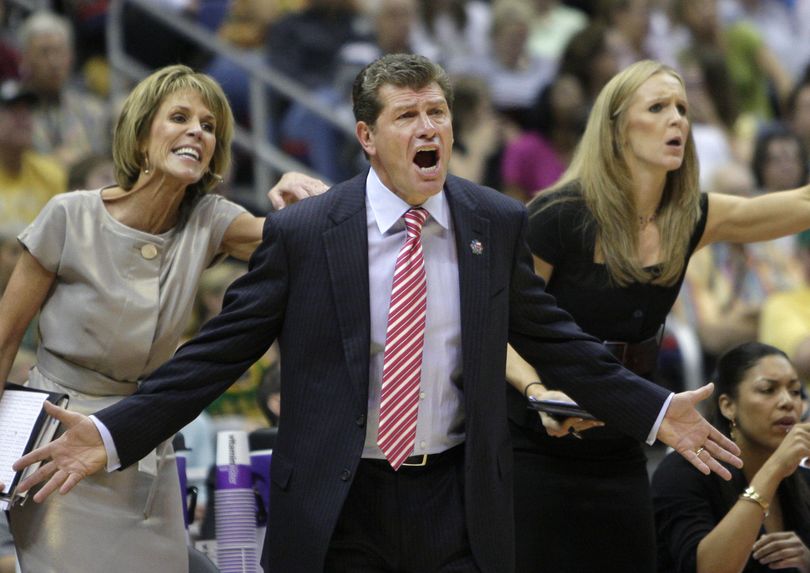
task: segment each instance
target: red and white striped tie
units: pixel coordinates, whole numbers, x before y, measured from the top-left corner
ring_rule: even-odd
[[[421,229],[429,214],[423,208],[408,210],[404,216],[407,232],[407,238],[397,257],[390,303],[384,352],[378,444],[392,467],[397,470],[413,450],[416,428],[424,337],[426,310],[426,279],[421,240]]]

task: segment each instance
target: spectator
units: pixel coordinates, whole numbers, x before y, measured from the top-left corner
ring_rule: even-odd
[[[67,169],[81,157],[91,153],[107,153],[110,145],[110,115],[105,104],[87,92],[72,85],[74,56],[72,27],[66,18],[47,12],[36,12],[25,21],[19,33],[22,58],[21,63],[22,80],[25,87],[37,96],[37,102],[34,108],[34,147],[41,152],[55,155]]]
[[[480,0],[419,0],[419,17],[412,36],[412,44],[415,52],[440,63],[450,75],[473,72],[482,60],[490,54],[489,36],[491,11],[489,4]]]
[[[722,53],[716,49],[708,47],[699,51],[688,51],[681,53],[679,65],[683,72],[687,93],[690,103],[690,118],[700,165],[700,187],[705,190],[716,190],[712,186],[717,171],[732,163],[745,163],[750,155],[748,138],[738,136],[738,106],[725,61]]]
[[[535,106],[530,128],[508,142],[504,151],[501,165],[504,189],[507,194],[525,202],[532,198],[540,191],[556,182],[568,166],[583,131],[587,117],[585,97],[580,84],[573,76],[563,74],[558,76],[541,94]]]
[[[66,172],[57,160],[32,150],[32,117],[31,110],[35,97],[14,80],[7,80],[0,88],[0,230],[5,229],[6,233],[15,234],[31,222],[51,197],[66,190]]]
[[[361,13],[357,10],[354,0],[310,0],[309,5],[302,10],[285,15],[274,23],[268,32],[266,51],[269,63],[272,67],[312,89],[329,85],[335,80],[335,75],[337,59],[342,47],[349,43],[368,38],[362,27]]]
[[[539,95],[542,88],[550,82],[556,72],[557,63],[552,59],[534,56],[528,50],[527,43],[532,12],[526,4],[519,0],[503,0],[494,5],[489,36],[491,52],[476,62],[470,73],[484,78],[489,87],[493,106],[500,112],[508,115],[522,125],[525,124],[527,113]]]
[[[652,53],[647,43],[650,29],[650,0],[598,0],[597,5],[597,11],[598,17],[607,27],[609,37],[618,56],[619,68],[622,69],[641,59],[660,59],[660,55]]]
[[[571,75],[579,81],[585,94],[588,107],[590,107],[605,84],[620,70],[618,54],[616,48],[609,40],[606,27],[599,23],[593,23],[573,36],[566,47],[561,60],[558,73]]]
[[[793,366],[782,351],[774,347],[754,342],[735,347],[720,358],[715,379],[714,423],[740,446],[743,469],[731,468],[732,480],[727,482],[699,473],[671,453],[656,469],[652,482],[658,540],[658,573],[763,573],[774,569],[804,572],[810,571],[810,471],[800,466],[802,459],[810,455],[810,424],[801,424],[802,402],[801,383]]]
[[[5,31],[7,24],[5,16],[5,0],[0,0],[0,82],[7,79],[15,79],[19,77],[19,54],[15,47],[10,43],[6,37]]]
[[[536,57],[558,61],[561,57],[566,45],[572,36],[587,26],[588,18],[583,12],[558,0],[533,0],[534,14],[531,21],[528,45],[530,53]]]
[[[802,140],[806,149],[810,150],[810,66],[805,75],[796,85],[787,100],[785,110],[785,121],[788,125]]]
[[[704,0],[697,2],[686,0],[672,0],[673,21],[684,26],[689,33],[689,42],[685,50],[700,51],[709,48],[719,50],[726,64],[742,112],[750,114],[756,120],[766,120],[773,117],[792,88],[792,80],[779,61],[763,42],[760,34],[752,24],[742,21],[723,27],[717,13],[717,0]],[[769,85],[774,87],[777,98],[776,105],[769,99]]]
[[[784,0],[780,1],[766,0],[720,0],[719,11],[722,22],[727,26],[742,21],[754,26],[767,46],[794,81],[798,81],[810,59],[810,3],[805,0]]]
[[[796,255],[803,273],[802,285],[790,290],[772,294],[763,301],[759,325],[759,341],[784,349],[794,364],[801,378],[806,382],[810,382],[810,232],[804,231],[797,236],[796,247]]]
[[[752,161],[752,168],[760,194],[801,186],[808,182],[808,174],[810,169],[808,151],[803,142],[796,134],[781,125],[777,124],[767,129],[762,130],[757,138]]]
[[[229,2],[225,17],[217,31],[218,36],[240,51],[242,56],[257,63],[265,61],[264,53],[269,28],[281,16],[291,11],[300,10],[303,4],[303,0],[234,0]],[[236,121],[244,125],[250,123],[250,87],[248,74],[240,67],[235,64],[226,56],[215,55],[207,65],[206,72],[213,77],[221,84],[231,103]]]
[[[454,80],[454,110],[452,119],[454,135],[453,154],[449,168],[451,173],[477,183],[499,189],[501,184],[498,162],[507,132],[517,130],[493,109],[488,85],[482,79],[470,76],[457,76]]]

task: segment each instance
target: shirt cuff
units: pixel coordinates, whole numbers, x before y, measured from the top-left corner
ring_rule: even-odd
[[[93,415],[88,416],[96,427],[100,434],[106,451],[107,457],[106,472],[112,472],[118,470],[121,466],[120,459],[118,455],[117,450],[112,437],[109,431],[105,425]]]
[[[655,422],[647,438],[646,443],[651,446],[654,444],[657,435],[659,430],[667,411],[671,401],[675,393],[670,393],[663,405]]]

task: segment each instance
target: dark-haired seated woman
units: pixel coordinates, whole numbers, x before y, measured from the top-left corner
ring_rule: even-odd
[[[802,408],[801,381],[787,356],[777,348],[759,343],[747,343],[734,348],[720,358],[717,368],[714,425],[729,435],[742,450],[743,470],[728,467],[734,477],[728,482],[701,474],[675,453],[662,460],[653,477],[653,498],[658,539],[659,572],[746,573],[779,570],[805,573],[810,572],[810,471],[801,464],[810,454],[810,423],[800,423]]]

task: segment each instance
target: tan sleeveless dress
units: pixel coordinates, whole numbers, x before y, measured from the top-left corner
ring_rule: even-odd
[[[134,392],[139,381],[167,360],[173,353],[190,316],[199,276],[217,257],[225,229],[245,210],[218,195],[207,195],[200,199],[182,231],[153,235],[127,227],[113,218],[105,208],[99,190],[71,192],[54,197],[18,240],[47,269],[56,274],[56,282],[41,311],[39,320],[40,340],[36,365],[30,372],[28,386],[69,393],[69,409],[90,414]],[[116,571],[131,573],[184,573],[188,570],[186,540],[177,472],[169,443],[162,445],[151,457],[122,471],[102,472],[84,480],[65,497],[54,493],[43,505],[29,501],[11,511],[10,522],[22,570],[39,573],[108,573]]]

